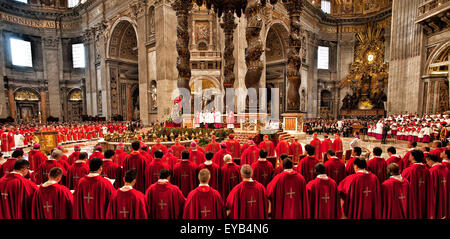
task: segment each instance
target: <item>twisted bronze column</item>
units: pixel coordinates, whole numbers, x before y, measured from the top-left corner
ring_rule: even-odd
[[[225,66],[224,67],[224,81],[223,83],[225,92],[224,93],[224,100],[225,106],[227,101],[226,98],[226,88],[233,88],[235,80],[234,69],[235,61],[233,53],[234,53],[234,43],[233,41],[234,31],[238,25],[235,22],[234,11],[227,11],[222,18],[224,22],[220,24],[224,32],[225,38],[224,61]],[[228,109],[231,110],[235,109]],[[227,111],[229,110],[225,109]]]

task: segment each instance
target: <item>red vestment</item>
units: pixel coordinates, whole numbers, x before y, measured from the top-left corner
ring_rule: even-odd
[[[111,198],[108,207],[106,218],[109,219],[147,219],[146,205],[145,203],[144,194],[134,189],[126,190],[119,189]]]
[[[233,139],[229,139],[226,143],[227,151],[228,149],[229,153],[230,151],[233,158],[240,158],[241,154],[240,147],[240,143],[237,141]]]
[[[296,141],[293,141],[290,145],[290,154],[293,155],[293,163],[297,165],[300,160],[300,157],[303,153],[302,145]]]
[[[47,160],[40,165],[36,172],[36,184],[39,185],[47,181],[48,181],[48,175],[50,171],[53,167],[59,167],[63,172],[63,178],[62,182],[64,182],[66,181],[65,176],[66,178],[66,172],[63,165],[59,162],[58,161],[49,159],[50,160]]]
[[[409,181],[410,185],[410,198],[408,206],[408,219],[426,219],[428,215],[427,211],[429,202],[428,194],[429,190],[430,175],[429,171],[425,165],[421,163],[416,163],[403,170],[402,177]]]
[[[321,151],[321,142],[318,138],[314,138],[310,141],[310,145],[312,145],[315,149],[315,157],[319,160],[323,159],[322,158]]]
[[[78,185],[79,180],[83,177],[89,173],[89,168],[86,164],[85,162],[79,161],[75,163],[69,168],[69,169],[67,173],[67,182],[66,186],[71,190],[75,190]]]
[[[220,191],[223,199],[226,200],[226,199],[231,191],[235,186],[241,182],[240,170],[240,166],[236,165],[234,162],[230,162],[221,167],[220,178]]]
[[[88,166],[91,159],[92,160],[94,158],[104,159],[104,156],[102,152],[96,151],[92,153],[89,157],[86,163],[87,163]]]
[[[412,150],[413,150],[415,149],[411,149],[411,150],[410,150],[406,153],[402,159],[402,166],[401,164],[402,171],[409,167],[411,164],[410,159],[409,161],[410,155]]]
[[[173,171],[173,169],[176,163],[178,163],[178,158],[173,155],[172,153],[168,152],[167,154],[163,156],[162,161],[168,165],[171,171]]]
[[[357,158],[355,157],[351,158],[346,162],[345,172],[346,170],[346,175],[348,176],[355,173],[354,168],[354,160]]]
[[[194,189],[197,184],[198,186],[198,178],[196,174],[196,168],[197,166],[193,163],[187,160],[182,160],[182,161],[176,164],[173,171],[173,176],[171,180],[173,184],[179,187],[185,197]]]
[[[186,199],[183,195],[181,191],[178,187],[167,182],[166,183],[158,182],[150,186],[147,190],[145,194],[147,214],[149,219],[181,219],[182,217],[184,206]]]
[[[183,219],[223,219],[225,215],[224,204],[222,199],[218,191],[208,186],[199,186],[188,195],[184,209],[183,215]]]
[[[125,152],[121,149],[117,149],[115,152],[115,153],[112,159],[114,160],[112,161],[120,166],[122,166],[123,162],[126,158],[128,155],[129,154]]]
[[[101,175],[110,179],[114,179],[115,180],[113,185],[116,189],[120,188],[123,184],[123,174],[122,169],[119,165],[115,163],[111,160],[104,159],[103,162],[103,167]]]
[[[295,171],[288,172],[284,171],[276,176],[269,184],[267,187],[266,193],[271,203],[271,214],[273,219],[308,219],[310,215],[309,209],[309,205],[307,197],[306,184],[304,177]]]
[[[274,143],[272,141],[268,140],[263,140],[258,146],[259,149],[263,149],[268,153],[267,157],[271,157],[275,156],[275,150]]]
[[[199,150],[190,150],[189,161],[193,163],[197,166],[206,161],[206,158],[204,153]]]
[[[386,169],[387,167],[385,159],[380,157],[374,157],[367,162],[367,167],[368,171],[369,171],[376,175],[379,180],[380,183],[383,183],[387,178],[387,171]]]
[[[155,145],[151,147],[151,149],[150,153],[152,157],[154,157],[154,153],[158,150],[161,150],[164,154],[165,155],[167,154],[167,150],[168,150],[166,146],[161,144],[162,143],[159,143],[155,144]]]
[[[39,150],[31,150],[28,155],[28,160],[30,164],[30,170],[35,171],[41,164],[42,163],[47,160],[47,156],[46,156]]]
[[[209,185],[213,188],[219,191],[219,187],[220,171],[220,167],[216,164],[212,162],[208,165],[205,163],[209,161],[206,161],[206,162],[199,165],[197,169],[197,176],[200,171],[201,170],[205,168],[209,170],[210,174],[210,178]]]
[[[447,167],[441,164],[435,164],[429,169],[430,175],[429,191],[428,196],[429,196],[428,211],[428,219],[448,219],[447,211],[448,201],[448,182],[447,182],[449,174]]]
[[[249,146],[245,151],[244,150],[241,156],[241,160],[240,164],[242,165],[246,164],[251,165],[259,159],[259,153],[260,149],[255,145],[251,145],[253,146]]]
[[[336,157],[334,157],[327,161],[326,161],[324,165],[326,169],[326,174],[336,182],[336,184],[339,184],[346,176],[345,167],[345,163],[341,160]]]
[[[319,163],[319,160],[314,156],[305,156],[300,162],[298,166],[297,171],[303,176],[307,183],[312,180],[314,179],[314,168],[317,163]]]
[[[145,160],[147,164],[147,165],[151,163],[153,159],[153,156],[148,153],[147,151],[141,150],[139,152],[140,154]]]
[[[146,187],[147,188],[158,181],[160,175],[160,171],[163,169],[170,169],[168,165],[161,160],[162,159],[155,158],[149,165],[145,171]]]
[[[138,152],[134,151],[127,156],[123,163],[123,168],[122,172],[124,173],[131,169],[135,169],[137,174],[136,183],[135,187],[137,191],[145,192],[145,171],[147,167],[147,163],[146,159]]]
[[[262,184],[255,181],[244,181],[239,184],[233,188],[233,189],[229,194],[226,200],[226,207],[230,212],[229,219],[268,219],[268,202],[267,197],[265,194],[265,188]]]
[[[281,153],[282,154],[292,155],[292,154],[290,150],[290,147],[288,142],[284,140],[280,140],[282,141],[279,141],[275,149],[277,155],[277,159],[280,160]]]
[[[340,219],[342,215],[342,212],[339,195],[336,182],[330,178],[322,179],[317,177],[317,178],[309,182],[306,186],[308,196],[308,200],[310,203],[310,219]]]
[[[172,149],[173,153],[174,156],[178,158],[176,159],[181,159],[181,155],[182,151],[186,150],[186,148],[182,145],[177,142],[178,143],[176,143],[170,147]]]
[[[399,156],[395,155],[392,155],[391,157],[386,160],[386,165],[388,166],[393,163],[396,163],[400,168],[400,173],[402,170],[402,160]]]
[[[37,186],[31,181],[25,178],[21,175],[14,173],[9,173],[0,179],[0,219],[31,219],[32,203],[33,196],[36,190],[37,190]]]
[[[67,187],[57,184],[53,184],[46,187],[40,186],[34,195],[32,205],[32,219],[71,219],[73,211],[73,195]]]
[[[114,188],[110,181],[106,179],[99,175],[92,177],[86,176],[80,179],[78,186],[74,193],[74,210],[73,219],[105,219],[106,217],[108,206],[111,199],[116,193]]]
[[[8,158],[0,167],[0,178],[6,175],[12,171],[13,171],[14,165],[14,163],[18,160],[15,158]]]
[[[69,155],[67,162],[69,165],[73,165],[75,161],[77,161],[79,157],[80,152],[78,151],[73,152],[71,155]]]
[[[221,167],[225,164],[224,163],[223,157],[228,154],[232,155],[231,154],[231,152],[230,152],[225,148],[223,148],[214,154],[212,161],[218,165],[220,167]]]
[[[342,199],[344,200],[343,209],[345,216],[349,219],[381,219],[381,199],[380,184],[378,178],[372,173],[365,171],[360,171],[348,176],[339,184],[338,189]]]
[[[253,179],[259,182],[266,187],[272,179],[274,169],[273,164],[266,160],[259,160],[255,162],[251,165],[251,166],[253,170]]]
[[[336,152],[343,152],[343,145],[342,140],[338,137],[336,137],[333,141],[332,145],[332,149]]]
[[[218,152],[220,149],[220,144],[218,143],[214,140],[212,140],[206,147],[206,152],[210,151],[214,153]]]
[[[409,190],[410,186],[409,181],[403,178],[401,180],[391,177],[383,182],[381,186],[382,204],[382,219],[408,219],[408,202],[410,199]]]
[[[332,141],[328,138],[326,138],[321,142],[320,151],[320,156],[323,157],[323,156],[328,150],[332,150],[333,149],[333,145]],[[324,160],[326,160],[325,158]]]

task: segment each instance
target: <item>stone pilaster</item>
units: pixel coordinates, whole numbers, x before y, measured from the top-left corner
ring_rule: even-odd
[[[45,77],[48,83],[49,103],[49,112],[50,116],[58,118],[61,122],[63,119],[62,108],[60,92],[60,75],[62,71],[62,67],[61,54],[62,50],[60,38],[53,36],[44,36],[43,39],[43,54]]]
[[[6,98],[4,85],[5,65],[4,66],[5,61],[1,60],[0,63],[0,118],[6,118],[8,115],[8,111],[6,102]],[[2,27],[3,29],[4,24],[0,23],[0,46],[4,46],[3,32]],[[5,58],[4,47],[0,47],[0,59],[6,59]]]

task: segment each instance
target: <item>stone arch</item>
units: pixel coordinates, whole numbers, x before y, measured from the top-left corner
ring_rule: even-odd
[[[37,90],[33,88],[27,87],[22,87],[17,89],[13,92],[15,107],[16,114],[15,115],[17,120],[21,121],[30,122],[35,120],[39,118],[39,105],[41,102],[41,96]]]
[[[126,60],[137,61],[137,49],[138,44],[137,31],[136,23],[128,17],[121,17],[112,25],[109,36],[110,36],[108,40],[107,55],[108,58],[126,59]],[[134,51],[136,54],[133,54]]]
[[[450,62],[449,56],[450,52],[450,42],[445,42],[439,46],[434,49],[431,53],[429,58],[426,63],[425,66],[424,72],[426,72],[426,74],[431,74],[432,68],[433,68],[433,64],[438,63],[443,60],[444,57],[447,62],[449,62]],[[448,68],[449,64],[447,63],[447,71],[449,70]]]
[[[210,107],[212,101],[214,103],[213,107],[217,109],[221,109],[223,100],[221,99],[223,90],[222,88],[222,84],[220,84],[219,80],[213,77],[209,76],[199,76],[191,79],[189,83],[190,89],[194,96],[194,110],[200,109],[205,110],[210,110],[206,108],[209,104]],[[196,102],[196,96],[200,95],[198,91],[201,86],[201,95],[203,97],[211,95],[211,97],[208,97],[209,99],[202,98],[201,102]],[[202,105],[195,105],[200,104]]]
[[[41,100],[40,93],[36,89],[28,87],[20,87],[20,88],[15,89],[13,93],[15,101],[39,101]]]
[[[82,120],[83,102],[83,91],[79,88],[74,88],[70,90],[69,90],[67,95],[68,119],[70,119],[70,121],[80,121]]]
[[[270,52],[271,49],[266,49],[271,45],[278,43],[282,45],[280,46],[282,55],[281,54],[280,58],[285,59],[287,59],[287,54],[289,46],[289,29],[285,24],[283,21],[276,20],[278,21],[274,21],[267,25],[267,30],[264,36],[266,52],[265,50],[266,62],[267,60],[267,52]],[[270,40],[272,40],[277,40],[274,42]],[[269,56],[270,58],[270,53]]]

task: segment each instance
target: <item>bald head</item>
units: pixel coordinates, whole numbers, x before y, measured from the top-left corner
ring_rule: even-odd
[[[201,184],[207,184],[209,182],[210,178],[210,173],[208,169],[204,168],[205,169],[200,170],[198,177]]]
[[[253,172],[253,171],[250,165],[246,164],[242,166],[240,172],[243,179],[251,179]]]

